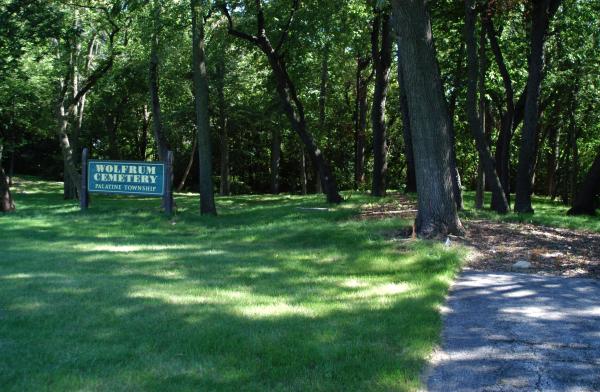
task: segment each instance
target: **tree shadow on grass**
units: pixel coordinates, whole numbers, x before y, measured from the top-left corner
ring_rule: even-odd
[[[459,263],[459,254],[419,242],[411,252],[400,253],[376,234],[398,221],[349,222],[342,219],[349,211],[304,212],[296,209],[304,200],[261,202],[259,197],[246,199],[253,202],[235,210],[235,197],[217,219],[188,212],[172,220],[144,215],[138,210],[154,200],[136,201],[133,209],[129,200],[107,199],[107,206],[85,214],[66,212],[50,215],[15,215],[15,225],[1,222],[3,255],[0,261],[0,383],[9,389],[177,390],[410,390],[418,386],[418,373],[437,336],[440,324],[437,307],[442,303],[449,279]],[[126,210],[112,214],[107,211],[127,203]],[[182,200],[182,206],[196,202],[191,198]]]

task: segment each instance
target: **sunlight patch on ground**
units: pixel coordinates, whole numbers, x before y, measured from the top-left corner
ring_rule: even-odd
[[[75,249],[86,251],[94,251],[120,253],[127,253],[145,251],[181,250],[188,250],[197,249],[197,246],[193,245],[176,244],[176,245],[163,244],[149,245],[134,245],[130,244],[126,245],[104,244],[93,245],[87,244],[79,244],[74,246]],[[208,255],[223,254],[226,253],[221,250],[213,249],[201,252]]]
[[[67,279],[66,275],[62,274],[54,273],[18,273],[14,274],[11,274],[0,276],[0,279],[10,280],[29,279],[52,278],[58,278]]]
[[[164,292],[145,290],[141,290],[129,294],[129,298],[156,299],[166,303],[173,304],[179,304],[184,305],[218,303],[214,298],[210,298],[205,296],[190,294],[176,294]]]
[[[237,307],[237,311],[247,318],[256,319],[292,316],[315,317],[317,313],[305,306],[291,305],[284,303],[277,303],[277,304],[246,306]]]

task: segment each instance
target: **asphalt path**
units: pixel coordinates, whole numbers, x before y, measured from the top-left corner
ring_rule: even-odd
[[[447,303],[444,309],[444,323],[441,348],[433,354],[430,367],[425,375],[425,383],[429,391],[501,391],[505,392],[520,391],[600,391],[600,281],[594,279],[572,278],[519,273],[496,273],[464,271],[453,286]]]

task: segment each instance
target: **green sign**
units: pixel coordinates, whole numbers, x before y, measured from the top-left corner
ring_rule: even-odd
[[[87,174],[87,191],[91,193],[106,193],[153,196],[163,196],[165,193],[165,163],[159,163],[117,161],[89,160],[87,163],[88,167]]]

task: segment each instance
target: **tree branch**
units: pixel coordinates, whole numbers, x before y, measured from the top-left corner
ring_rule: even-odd
[[[217,7],[221,10],[223,14],[226,18],[228,22],[228,32],[229,34],[253,43],[258,43],[258,37],[249,34],[235,29],[234,27],[232,18],[227,7],[226,3],[222,2]]]
[[[292,8],[286,25],[282,31],[279,41],[275,48],[275,52],[279,52],[285,41],[288,38],[289,32],[295,13],[299,7],[299,0],[293,0]]]

